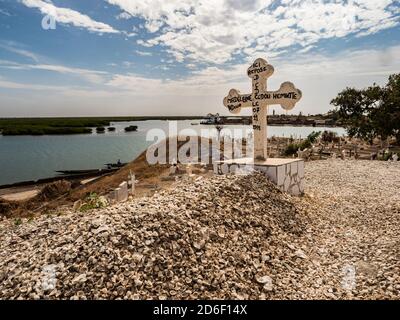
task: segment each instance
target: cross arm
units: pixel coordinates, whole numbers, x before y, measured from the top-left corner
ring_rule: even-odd
[[[280,104],[282,108],[286,110],[290,110],[294,108],[295,104],[300,100],[302,96],[302,92],[298,89],[290,82],[285,82],[281,84],[281,85],[279,90],[275,91],[271,91],[261,92],[255,96],[255,101],[259,101],[261,103],[269,105],[275,105]]]
[[[224,106],[228,108],[230,112],[235,114],[239,113],[242,107],[251,107],[252,105],[252,95],[250,94],[246,94],[242,95],[239,91],[235,89],[231,89],[229,92],[228,96],[225,97],[223,101]]]

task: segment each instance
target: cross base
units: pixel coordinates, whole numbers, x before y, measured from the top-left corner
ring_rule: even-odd
[[[253,169],[264,173],[272,183],[274,183],[282,192],[286,192],[292,195],[302,195],[304,192],[304,160],[300,159],[274,158],[269,158],[265,160],[261,160],[250,158],[241,158],[237,159],[233,159],[214,162],[214,174],[226,174],[230,173],[243,174],[250,173]]]

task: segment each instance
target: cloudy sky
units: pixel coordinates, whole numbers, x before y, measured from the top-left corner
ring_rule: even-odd
[[[109,115],[201,115],[211,112],[227,113],[221,102],[231,87],[245,93],[250,91],[251,83],[246,74],[247,67],[256,57],[262,57],[275,66],[275,73],[268,81],[269,90],[277,90],[281,82],[291,81],[303,91],[303,99],[291,112],[324,113],[330,109],[329,101],[346,86],[363,87],[373,83],[383,84],[391,73],[400,72],[400,2],[387,0],[276,0],[51,0],[0,0],[0,117],[21,116],[86,116]]]

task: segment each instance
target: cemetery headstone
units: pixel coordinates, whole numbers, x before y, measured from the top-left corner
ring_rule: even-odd
[[[274,69],[272,65],[268,64],[266,60],[259,58],[247,69],[247,74],[252,80],[252,94],[241,94],[237,89],[230,89],[228,96],[224,98],[223,102],[224,106],[228,108],[231,113],[238,114],[244,106],[252,108],[252,119],[254,135],[254,159],[267,160],[267,109],[269,105],[280,105],[285,110],[289,110],[293,109],[295,105],[302,97],[302,92],[298,89],[290,82],[283,82],[278,91],[267,91],[267,79],[274,73]]]
[[[252,112],[252,120],[254,148],[254,156],[251,158],[245,158],[216,161],[214,164],[214,173],[221,174],[243,171],[242,168],[251,167],[255,170],[264,172],[271,181],[276,184],[280,190],[296,195],[304,193],[304,159],[268,158],[267,135],[267,114],[268,106],[273,105],[280,105],[285,110],[291,110],[302,97],[302,92],[298,89],[290,82],[284,82],[277,91],[267,91],[267,79],[274,73],[274,69],[272,65],[268,64],[266,60],[259,58],[247,69],[247,75],[252,79],[252,92],[247,94],[241,94],[237,89],[231,89],[223,101],[224,106],[228,108],[231,113],[238,114],[242,108],[251,108]]]

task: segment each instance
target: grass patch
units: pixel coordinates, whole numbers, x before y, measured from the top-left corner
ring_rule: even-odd
[[[303,150],[307,148],[310,148],[312,145],[321,134],[321,132],[315,131],[314,131],[308,135],[306,139],[299,143],[290,143],[286,148],[284,152],[285,157],[286,156],[290,156],[297,153],[298,149]]]
[[[107,206],[108,204],[107,200],[103,197],[94,192],[92,192],[85,198],[84,203],[79,209],[81,212],[85,212],[89,210],[102,208]]]

